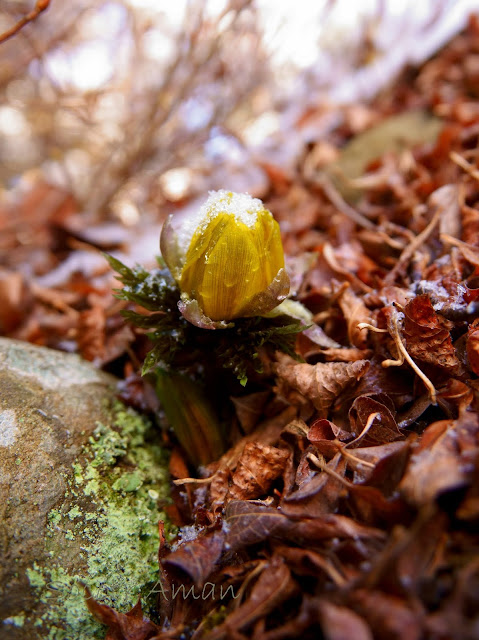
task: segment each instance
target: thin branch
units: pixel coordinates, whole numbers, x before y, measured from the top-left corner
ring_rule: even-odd
[[[348,480],[329,467],[327,465],[324,461],[319,458],[312,453],[307,453],[307,459],[311,461],[317,468],[329,475],[338,481],[349,489],[354,485]]]
[[[365,426],[360,434],[354,440],[350,442],[345,445],[346,447],[355,444],[364,437],[371,427],[375,419],[380,417],[381,414],[378,412],[374,412],[369,415]],[[373,467],[375,466],[370,463],[362,461],[360,462],[365,465]]]
[[[37,0],[34,9],[22,18],[14,25],[9,29],[0,35],[0,44],[4,42],[17,34],[24,26],[33,21],[43,12],[48,8],[50,4],[50,0]]]
[[[479,170],[476,168],[464,158],[456,152],[452,151],[449,155],[450,159],[472,177],[479,182]]]
[[[401,254],[396,264],[390,272],[389,272],[384,279],[384,284],[393,284],[397,275],[403,267],[407,265],[416,251],[423,243],[427,241],[437,225],[443,211],[443,207],[438,207],[430,222],[421,233],[418,234],[404,250]]]
[[[330,201],[338,210],[357,224],[362,227],[371,230],[375,230],[377,226],[359,212],[354,209],[346,202],[330,180],[323,175],[321,178],[317,179],[316,183],[322,190],[326,196]]]

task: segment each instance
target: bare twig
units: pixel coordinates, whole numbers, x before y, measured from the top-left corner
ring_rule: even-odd
[[[476,168],[464,158],[456,152],[452,151],[449,156],[452,161],[459,166],[473,178],[479,181],[479,170]]]
[[[375,230],[377,226],[359,212],[354,209],[345,201],[329,179],[324,176],[320,176],[315,182],[323,191],[326,196],[330,201],[338,210],[357,224],[362,227],[371,230]]]
[[[388,273],[384,279],[384,284],[393,284],[398,274],[409,262],[418,248],[425,242],[426,242],[434,230],[438,223],[443,210],[442,207],[438,207],[430,222],[421,233],[419,233],[403,251],[393,269]]]
[[[14,25],[9,29],[0,35],[0,44],[4,42],[17,34],[24,26],[33,21],[43,12],[48,8],[50,4],[50,0],[37,0],[34,8]]]
[[[375,419],[380,418],[380,412],[374,412],[369,415],[365,426],[360,434],[352,441],[346,444],[345,446],[350,446],[355,444],[365,436],[370,429]],[[362,464],[368,465],[368,463],[361,461]],[[375,465],[370,465],[373,467]]]

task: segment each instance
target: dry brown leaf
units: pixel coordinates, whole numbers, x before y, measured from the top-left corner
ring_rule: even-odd
[[[373,635],[370,628],[363,618],[349,608],[336,605],[322,598],[319,604],[319,609],[321,621],[321,627],[325,640],[373,640]]]
[[[242,604],[232,613],[228,617],[226,622],[217,626],[214,630],[210,631],[207,636],[209,640],[220,640],[231,637],[231,630],[244,630],[257,620],[262,618],[293,596],[298,587],[292,577],[289,569],[279,556],[274,556],[272,560],[265,564],[264,568],[246,601]]]
[[[404,477],[399,486],[402,493],[409,502],[419,506],[429,503],[445,492],[465,488],[470,484],[472,471],[468,454],[461,451],[461,442],[467,436],[474,441],[479,428],[478,414],[466,412],[457,420],[445,420],[433,423],[424,431],[418,450],[412,457]]]
[[[406,348],[411,357],[418,360],[444,369],[453,375],[461,375],[463,368],[456,354],[447,325],[447,321],[441,320],[433,308],[429,295],[420,295],[412,299],[406,306],[404,312],[404,327],[403,334],[406,341]]]
[[[282,354],[278,354],[278,362],[275,367],[275,371],[278,376],[311,401],[319,413],[319,417],[326,418],[329,410],[334,403],[345,389],[357,383],[366,372],[369,367],[369,362],[364,360],[357,361],[350,363],[319,363],[315,365],[303,364],[298,364],[291,358]]]
[[[339,305],[344,316],[347,322],[348,337],[350,344],[359,349],[364,349],[367,343],[368,335],[368,331],[359,329],[357,324],[362,323],[372,324],[372,320],[371,313],[360,298],[349,287],[343,291],[339,301]]]
[[[108,631],[105,640],[149,640],[157,636],[160,630],[155,624],[143,616],[142,609],[140,600],[129,612],[125,614],[116,611],[109,606],[100,603],[93,598],[88,588],[85,588],[86,598],[86,604],[89,610],[96,619],[108,626]]]
[[[372,414],[377,414],[367,431],[361,438],[358,446],[369,446],[393,441],[402,436],[395,419],[390,409],[384,404],[376,399],[369,396],[362,395],[355,399],[351,407],[349,413],[349,417],[352,431],[358,438],[365,428]]]
[[[354,610],[367,620],[371,628],[375,630],[374,638],[378,640],[421,640],[422,636],[420,614],[410,607],[406,601],[394,596],[377,591],[371,591],[363,589],[354,592],[350,597]]]
[[[479,375],[479,321],[476,319],[468,329],[467,342],[467,354],[470,366],[476,375]]]
[[[285,450],[255,442],[247,442],[232,477],[232,482],[228,498],[233,499],[254,499],[265,495],[275,480],[282,475],[290,454]]]
[[[460,194],[460,190],[458,184],[449,184],[441,187],[432,193],[428,203],[433,207],[442,207],[439,229],[440,234],[446,234],[459,239],[461,236],[461,223],[459,198]]]
[[[77,341],[80,354],[87,360],[103,359],[105,351],[105,336],[106,318],[105,311],[100,305],[96,305],[91,308],[80,312],[78,321],[77,336]]]
[[[309,517],[318,517],[326,514],[335,512],[343,488],[343,484],[339,480],[324,472],[315,475],[307,481],[297,490],[288,492],[283,498],[281,502],[281,512],[287,516],[292,517],[300,517],[306,514]],[[340,477],[344,476],[346,469],[346,463],[338,452],[335,457],[327,463],[327,468],[333,471]]]
[[[246,434],[250,433],[257,423],[262,413],[262,411],[270,395],[270,391],[259,391],[261,392],[252,393],[245,396],[237,397],[232,397],[231,399],[235,407],[237,417],[243,429]]]
[[[203,585],[213,570],[223,550],[224,534],[222,531],[213,531],[182,544],[163,559],[163,565],[172,568],[178,568],[188,575],[195,584],[199,586]]]

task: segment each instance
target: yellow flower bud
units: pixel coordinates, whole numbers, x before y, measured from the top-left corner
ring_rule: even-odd
[[[227,322],[235,318],[266,314],[278,305],[289,293],[289,280],[284,267],[284,258],[279,226],[269,211],[265,209],[261,201],[250,196],[221,190],[217,192],[212,192],[195,217],[178,222],[171,215],[163,229],[160,242],[162,254],[181,291],[180,310],[187,319],[197,325],[207,328],[227,327]]]

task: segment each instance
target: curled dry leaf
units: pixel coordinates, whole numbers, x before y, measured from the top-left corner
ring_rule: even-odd
[[[278,509],[258,502],[231,501],[226,508],[226,518],[227,532],[225,542],[225,547],[232,551],[261,542],[269,538],[285,541],[292,541],[300,545],[307,544],[314,545],[319,544],[321,540],[336,538],[353,539],[361,538],[381,541],[384,537],[384,533],[376,529],[364,526],[345,516],[331,514],[314,518],[309,517],[307,507],[301,517],[297,516],[293,519],[282,514]]]
[[[245,630],[257,620],[264,617],[284,602],[290,599],[298,587],[292,577],[289,569],[279,556],[274,556],[270,562],[266,563],[248,598],[233,613],[228,616],[227,622],[218,626],[207,635],[208,640],[219,640],[232,637],[231,632]]]
[[[142,608],[140,600],[129,612],[125,614],[116,611],[110,607],[100,603],[93,598],[88,588],[85,586],[86,603],[89,610],[96,619],[108,626],[108,632],[105,640],[149,640],[157,636],[160,630],[155,624],[143,616]]]
[[[352,430],[357,437],[364,431],[372,414],[377,414],[364,434],[360,439],[359,446],[369,446],[393,441],[402,436],[395,419],[390,410],[386,405],[371,397],[363,395],[356,398],[351,407],[349,413],[349,417]]]
[[[361,349],[354,347],[350,348],[331,348],[322,350],[321,353],[327,361],[353,362],[355,361],[368,359],[373,355],[373,351],[369,349]]]
[[[420,295],[412,299],[406,306],[404,312],[404,327],[403,334],[406,340],[406,348],[412,358],[435,366],[445,370],[454,375],[460,375],[463,368],[456,354],[448,327],[447,322],[441,320],[432,305],[428,295]]]
[[[409,607],[405,601],[397,597],[377,591],[372,591],[361,589],[354,592],[351,596],[353,609],[364,618],[375,631],[374,639],[381,640],[418,640],[422,637],[420,613]]]
[[[329,458],[333,457],[338,452],[338,445],[336,440],[345,441],[352,439],[352,434],[342,429],[327,419],[321,418],[313,422],[308,432],[308,439],[315,447],[320,454]]]
[[[194,540],[186,542],[169,554],[163,560],[163,565],[172,568],[180,569],[189,576],[196,585],[202,586],[213,570],[223,550],[224,534],[220,531],[214,531],[198,537]]]
[[[268,391],[261,391],[259,392],[253,393],[240,397],[232,397],[231,399],[235,407],[237,417],[243,429],[246,434],[250,433],[257,423],[262,413],[264,407],[270,394]]]
[[[479,321],[476,319],[468,329],[467,342],[467,353],[469,364],[471,368],[476,375],[479,375]]]
[[[469,443],[465,446],[462,444],[466,439],[474,441],[479,426],[477,414],[465,412],[458,420],[444,420],[431,424],[424,432],[418,450],[412,457],[404,477],[400,484],[400,489],[405,498],[414,505],[421,506],[433,501],[443,493],[467,487],[471,481],[471,471],[470,454],[467,449],[474,446]]]
[[[290,357],[283,355],[278,355],[278,362],[275,367],[275,371],[278,376],[311,401],[319,413],[319,417],[326,418],[329,410],[334,403],[345,389],[357,383],[366,372],[369,367],[369,362],[364,360],[347,363],[319,363],[315,365],[303,364],[298,364]]]
[[[318,473],[305,483],[297,490],[288,492],[283,498],[281,505],[281,512],[290,517],[301,517],[307,514],[308,517],[318,517],[326,514],[335,512],[343,485],[339,479],[344,476],[346,469],[346,463],[338,452],[336,456],[328,462],[327,468],[333,471],[339,478],[334,477],[325,472]]]
[[[265,495],[275,480],[282,475],[290,454],[285,450],[255,442],[247,442],[232,477],[232,485],[229,492],[229,499],[254,499]]]
[[[347,324],[348,337],[350,344],[359,349],[364,349],[367,343],[368,335],[368,331],[359,329],[357,324],[362,323],[372,324],[371,314],[360,297],[354,294],[350,286],[343,291],[339,301],[339,305],[346,320]]]
[[[442,207],[441,217],[439,221],[439,230],[440,234],[446,234],[459,239],[461,235],[461,226],[460,205],[459,201],[460,191],[458,184],[449,184],[441,187],[435,191],[430,195],[429,204],[434,207]]]
[[[373,635],[370,628],[363,618],[347,607],[336,605],[327,600],[323,599],[319,602],[319,608],[322,630],[325,640],[344,640],[348,639],[361,640],[373,640]]]

